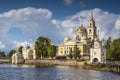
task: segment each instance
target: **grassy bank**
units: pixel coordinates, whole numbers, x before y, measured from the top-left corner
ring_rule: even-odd
[[[85,63],[83,67],[85,69],[100,70],[103,71],[110,71],[110,66],[106,64],[89,64]]]

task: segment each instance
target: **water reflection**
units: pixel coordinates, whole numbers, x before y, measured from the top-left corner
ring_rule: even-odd
[[[19,67],[23,68],[21,67],[26,68],[31,67],[35,67],[35,65],[20,65],[22,64],[16,65],[13,64],[10,66],[15,67]]]
[[[59,66],[55,67],[35,67],[26,65],[22,66],[21,65],[17,66],[13,65],[0,65],[0,80],[119,80],[120,76],[120,75],[114,73],[101,71],[87,70],[74,67]]]

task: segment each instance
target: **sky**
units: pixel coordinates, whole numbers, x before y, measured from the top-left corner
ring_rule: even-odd
[[[50,38],[53,44],[58,45],[63,41],[65,37],[70,37],[72,38],[75,33],[76,29],[81,26],[79,25],[82,23],[84,27],[88,28],[88,24],[90,19],[90,14],[92,10],[93,13],[95,22],[96,22],[97,29],[99,30],[99,35],[100,39],[104,39],[103,38],[107,39],[108,37],[112,37],[112,39],[115,39],[120,37],[120,6],[119,8],[120,1],[118,0],[1,0],[0,5],[0,51],[4,51],[8,52],[13,49],[17,49],[19,46],[23,46],[27,45],[34,46],[34,44],[36,40],[39,36],[42,36]]]

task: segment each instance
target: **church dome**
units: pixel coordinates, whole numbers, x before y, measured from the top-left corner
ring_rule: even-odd
[[[71,40],[71,38],[67,37],[64,39],[64,42]]]
[[[78,35],[74,35],[73,38],[75,40],[77,36]]]
[[[78,33],[87,33],[87,31],[85,27],[81,24],[81,25],[77,30]]]

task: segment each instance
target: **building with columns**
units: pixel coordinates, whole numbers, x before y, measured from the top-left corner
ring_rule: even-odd
[[[71,50],[74,51],[74,48],[77,44],[78,49],[79,47],[80,53],[80,54],[82,57],[83,58],[87,60],[89,60],[90,63],[97,63],[97,62],[101,63],[105,63],[106,61],[106,49],[103,47],[102,42],[101,40],[100,42],[99,35],[97,33],[97,28],[93,17],[93,13],[91,11],[91,18],[88,24],[87,30],[86,28],[85,28],[83,24],[81,24],[79,28],[76,31],[75,35],[72,37],[74,38],[66,37],[64,40],[58,47],[57,56],[65,56],[67,57],[70,53],[71,55]]]

